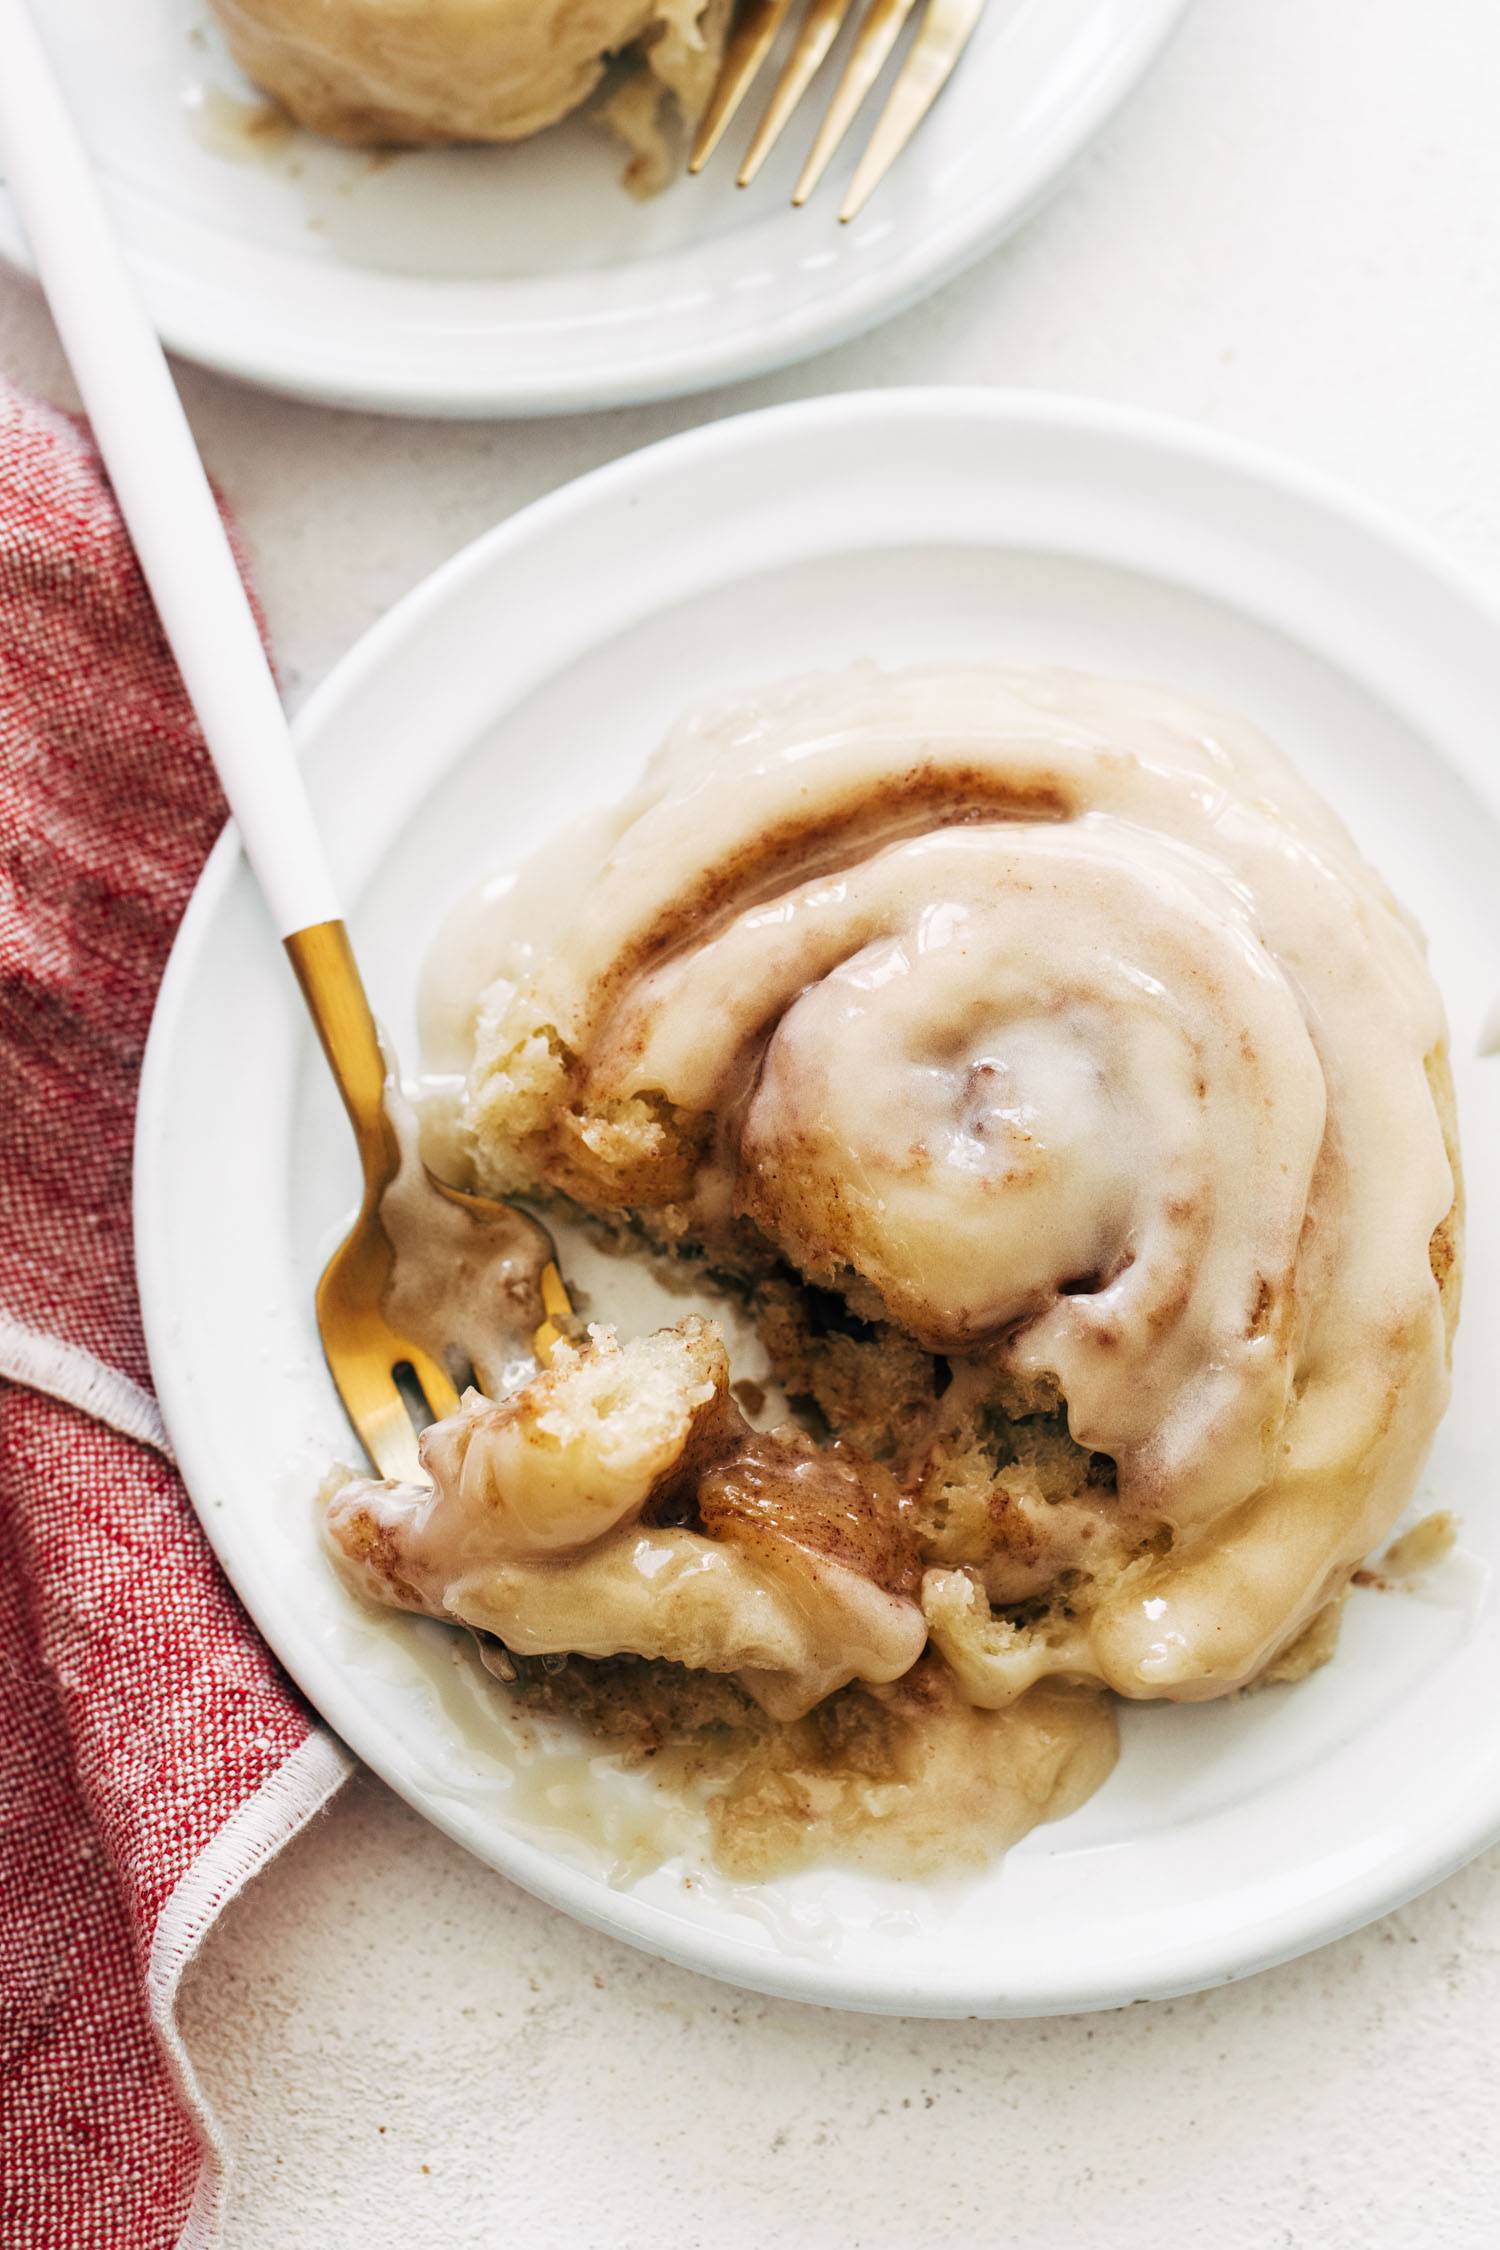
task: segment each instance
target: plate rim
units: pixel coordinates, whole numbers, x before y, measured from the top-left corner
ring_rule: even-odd
[[[318,1678],[307,1699],[368,1766],[429,1821],[510,1880],[592,1928],[710,1977],[759,1992],[861,2012],[998,2018],[1086,2012],[1214,1988],[1310,1952],[1409,1902],[1500,1839],[1500,1791],[1477,1791],[1434,1846],[1428,1833],[1314,1904],[1278,1909],[1234,1950],[1211,1938],[1160,1948],[1142,1974],[1099,1975],[1079,1988],[1051,1979],[1035,1986],[935,1991],[896,1972],[852,1974],[844,1963],[767,1952],[669,1915],[655,1904],[615,1891],[549,1850],[423,1795],[376,1724],[366,1728],[356,1694],[335,1663],[284,1648],[274,1615],[239,1590],[231,1518],[194,1496],[195,1430],[170,1346],[171,1302],[148,1215],[160,1197],[154,1161],[169,1096],[174,1024],[212,941],[215,916],[240,864],[239,843],[232,824],[217,838],[179,925],[157,996],[143,1059],[135,1134],[133,1201],[137,1278],[153,1381],[194,1513],[250,1616],[290,1676]],[[1079,397],[954,386],[848,392],[756,410],[657,441],[569,482],[479,535],[407,593],[357,641],[301,706],[293,725],[297,744],[314,755],[325,715],[390,660],[457,588],[573,515],[585,515],[615,491],[830,422],[888,425],[967,417],[1016,430],[1041,429],[1147,449],[1181,464],[1209,463],[1310,509],[1418,570],[1495,639],[1500,675],[1500,600],[1454,562],[1428,534],[1327,476],[1256,445],[1171,416]],[[1500,822],[1500,776],[1445,744],[1445,755]]]
[[[595,370],[552,369],[546,377],[507,381],[503,373],[456,371],[444,381],[429,372],[414,381],[385,381],[357,349],[347,354],[337,375],[315,362],[289,366],[275,348],[275,323],[250,322],[226,339],[210,310],[202,323],[195,322],[192,280],[125,244],[152,319],[167,349],[209,371],[278,395],[350,411],[459,419],[530,418],[646,405],[754,379],[853,341],[943,287],[1024,224],[1063,182],[1104,127],[1132,96],[1183,21],[1193,0],[1144,0],[1149,8],[1054,148],[1037,154],[1013,192],[977,198],[939,259],[924,263],[920,236],[892,272],[850,268],[850,282],[827,313],[819,300],[795,307],[759,334],[721,342],[711,333],[665,360],[610,379]],[[12,203],[0,176],[0,263],[36,285],[35,270]]]

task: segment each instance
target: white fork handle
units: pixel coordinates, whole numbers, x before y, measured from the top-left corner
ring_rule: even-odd
[[[159,342],[142,308],[91,170],[23,0],[0,0],[0,162],[137,555],[239,828],[242,842],[281,936],[340,915],[334,887],[293,751],[284,712],[212,493]]]

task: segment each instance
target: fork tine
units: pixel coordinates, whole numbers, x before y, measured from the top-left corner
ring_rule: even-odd
[[[538,1278],[544,1317],[533,1334],[533,1352],[542,1368],[550,1366],[556,1345],[565,1340],[564,1323],[572,1318],[572,1304],[555,1261],[548,1261]]]
[[[737,178],[741,187],[748,186],[756,176],[835,41],[847,15],[851,0],[813,0],[787,63],[759,125]]]
[[[750,0],[741,8],[707,107],[699,125],[688,160],[688,171],[694,175],[702,170],[737,111],[749,87],[759,71],[787,13],[791,0]]]
[[[984,0],[929,0],[926,15],[855,173],[839,215],[842,224],[854,219],[911,137],[951,75],[983,12]]]
[[[430,1416],[436,1419],[457,1410],[457,1388],[439,1360],[392,1329],[380,1307],[380,1296],[390,1271],[390,1247],[383,1234],[353,1237],[336,1251],[320,1280],[316,1295],[317,1320],[329,1367],[349,1417],[366,1450],[383,1476],[410,1479],[421,1476],[412,1417],[394,1374],[397,1366],[408,1365]]]
[[[434,1420],[457,1410],[459,1394],[445,1370],[429,1355],[386,1332],[368,1337],[366,1349],[343,1349],[329,1355],[329,1365],[349,1416],[368,1454],[383,1476],[408,1482],[421,1476],[416,1433],[407,1404],[392,1372],[396,1365],[408,1364]]]
[[[358,1403],[341,1385],[341,1394],[351,1422],[378,1475],[401,1484],[421,1481],[422,1473],[417,1445],[417,1435],[404,1401],[392,1382],[389,1397],[373,1404],[366,1394]]]
[[[874,0],[861,26],[847,64],[792,197],[793,206],[801,207],[816,187],[881,70],[915,0]]]
[[[456,1386],[441,1363],[421,1350],[411,1348],[407,1361],[424,1397],[429,1411],[436,1420],[458,1411],[459,1395]]]

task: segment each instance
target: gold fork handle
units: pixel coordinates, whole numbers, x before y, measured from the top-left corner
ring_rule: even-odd
[[[359,1149],[367,1191],[381,1190],[392,1179],[398,1159],[393,1130],[385,1106],[387,1062],[343,919],[331,919],[299,929],[285,938],[284,945],[351,1122]]]

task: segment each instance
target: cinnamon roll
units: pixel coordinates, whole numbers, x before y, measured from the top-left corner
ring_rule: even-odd
[[[914,1666],[970,1711],[1001,1713],[1024,1695],[1092,1684],[1132,1698],[1220,1696],[1331,1643],[1331,1605],[1406,1504],[1445,1402],[1461,1260],[1458,1169],[1442,1007],[1417,932],[1330,811],[1247,723],[1159,689],[1046,673],[867,669],[788,685],[684,723],[615,818],[517,883],[489,983],[472,1011],[464,1138],[480,1186],[551,1199],[644,1253],[684,1262],[750,1307],[801,1429],[748,1433],[715,1361],[711,1430],[681,1440],[692,1461],[540,1565],[545,1575],[615,1569],[643,1538],[695,1542],[797,1616],[801,1636],[693,1635],[646,1598],[602,1640],[513,1575],[482,1622],[511,1648],[559,1650],[662,1660],[729,1673],[774,1717],[794,1718],[844,1683],[877,1699]],[[834,1558],[824,1531],[831,1463],[865,1535]],[[460,1483],[442,1430],[427,1445],[440,1508]],[[505,1498],[463,1532],[491,1556],[504,1542]],[[469,1621],[449,1575],[421,1599]],[[724,1507],[757,1484],[768,1509]]]
[[[695,120],[712,86],[728,25],[728,0],[211,0],[238,64],[301,123],[333,139],[367,145],[509,142],[529,137],[569,115],[593,95],[618,57],[627,62],[605,111],[618,132],[637,152],[637,186],[660,186],[668,171],[664,111],[674,105],[689,122]]]

